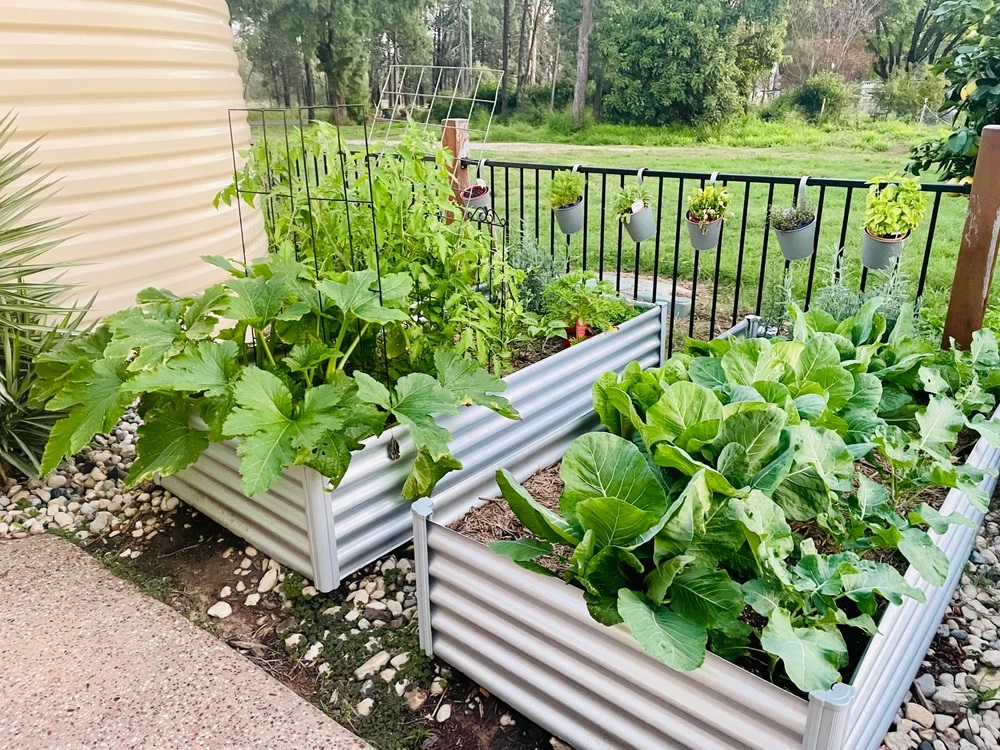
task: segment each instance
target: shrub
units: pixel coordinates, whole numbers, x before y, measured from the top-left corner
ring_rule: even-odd
[[[945,81],[941,76],[933,74],[929,67],[925,66],[909,72],[899,67],[892,73],[882,89],[876,93],[875,98],[881,109],[903,118],[917,119],[926,107],[935,112],[944,100]]]
[[[36,151],[33,144],[15,150],[0,159],[0,186],[20,185],[0,194],[0,478],[6,479],[11,468],[29,477],[38,473],[43,450],[53,425],[64,415],[60,412],[46,413],[31,395],[39,379],[37,360],[70,338],[79,326],[88,306],[68,307],[61,302],[73,287],[51,280],[61,266],[39,260],[55,243],[53,232],[62,225],[56,220],[30,220],[30,215],[45,201],[50,185],[31,179],[32,167],[29,163]],[[11,142],[15,131],[13,115],[0,116],[0,151]]]
[[[556,173],[551,182],[549,195],[550,205],[553,210],[573,206],[581,200],[583,195],[585,182],[582,174],[570,171],[561,171]]]
[[[927,197],[920,189],[919,183],[915,180],[907,178],[900,178],[893,173],[869,181],[870,187],[866,199],[866,206],[864,214],[865,227],[873,237],[896,238],[906,236],[923,220],[927,206]]]
[[[819,72],[789,94],[791,100],[811,122],[836,121],[842,118],[854,103],[854,94],[842,76],[829,72]]]

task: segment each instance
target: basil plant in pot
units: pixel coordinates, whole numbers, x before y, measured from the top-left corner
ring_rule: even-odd
[[[624,225],[633,241],[638,243],[652,238],[656,232],[656,217],[651,208],[653,197],[652,190],[640,183],[623,187],[616,195],[613,202],[613,212]]]
[[[816,232],[816,216],[814,212],[804,205],[793,205],[777,209],[772,206],[769,210],[769,221],[776,234],[781,251],[786,260],[791,261],[800,260],[810,257],[814,250],[814,244]]]
[[[727,188],[710,184],[690,195],[687,216],[689,235],[692,246],[699,251],[716,249],[719,244],[723,223],[728,207],[730,199]]]
[[[583,200],[584,186],[584,177],[580,173],[563,171],[556,173],[551,182],[549,195],[551,207],[554,213],[561,232],[568,235],[580,232],[584,226],[584,204]]]
[[[927,206],[927,197],[921,190],[918,181],[908,178],[899,178],[895,173],[871,179],[864,213],[865,231],[862,244],[862,264],[869,269],[886,269],[900,255],[905,241],[925,217]]]
[[[567,345],[610,330],[639,314],[639,310],[618,296],[614,284],[607,280],[599,280],[593,272],[581,271],[568,274],[548,284],[543,294],[546,312],[564,323],[567,337]]]

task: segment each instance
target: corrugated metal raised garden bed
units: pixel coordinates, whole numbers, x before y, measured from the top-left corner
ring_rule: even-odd
[[[212,444],[194,466],[160,481],[165,488],[282,563],[311,579],[321,592],[337,588],[342,578],[407,541],[411,535],[410,504],[400,493],[415,454],[404,428],[398,427],[365,442],[338,488],[331,492],[321,474],[307,467],[293,467],[269,490],[249,499],[243,494],[234,443]],[[618,371],[635,359],[647,367],[661,362],[667,307],[658,305],[620,326],[618,330],[593,337],[508,376],[506,394],[522,417],[514,422],[477,405],[438,421],[452,433],[451,452],[465,467],[443,478],[433,492],[440,517],[453,518],[465,511],[464,500],[490,491],[496,469],[513,461],[523,462],[529,473],[556,460],[571,439],[597,425],[596,416],[588,410],[592,385],[607,369]],[[389,444],[394,438],[399,444],[399,460],[388,457]]]
[[[413,505],[421,647],[459,670],[579,750],[646,750],[653,748],[696,750],[873,750],[878,747],[925,654],[962,573],[982,517],[983,494],[992,495],[1000,450],[981,436],[965,461],[979,488],[951,489],[937,510],[944,517],[955,513],[969,521],[931,525],[926,538],[948,558],[937,587],[927,582],[924,565],[909,566],[899,583],[911,592],[879,609],[878,632],[855,657],[853,670],[845,673],[846,661],[829,689],[793,692],[710,652],[693,671],[674,670],[642,648],[624,623],[607,628],[592,617],[583,589],[530,569],[538,555],[505,556],[447,526],[456,516],[453,504],[440,517],[433,497]],[[530,472],[515,461],[507,466],[520,482]],[[466,510],[483,504],[478,495],[466,495]],[[980,433],[997,431],[986,423]]]

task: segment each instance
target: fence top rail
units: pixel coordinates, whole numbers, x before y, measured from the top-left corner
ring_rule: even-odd
[[[571,170],[574,166],[501,160],[492,158],[480,159],[465,158],[461,160],[463,166],[487,166],[497,168],[524,169],[551,172]],[[713,174],[718,182],[778,184],[783,185],[798,185],[803,180],[801,176],[752,175],[721,172]],[[662,178],[700,180],[712,179],[713,173],[689,171],[651,169],[647,168],[642,170],[642,178]],[[839,188],[866,189],[870,186],[866,180],[816,177],[810,176],[805,184],[812,186]],[[971,184],[937,183],[920,183],[921,190],[932,193],[950,193],[968,195],[971,191]],[[576,171],[585,174],[617,176],[636,176],[639,171],[614,167],[599,167],[577,166]]]

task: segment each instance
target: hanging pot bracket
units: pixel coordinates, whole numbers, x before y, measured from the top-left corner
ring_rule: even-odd
[[[799,182],[796,194],[797,198],[795,204],[797,208],[801,210],[807,208],[806,193],[806,187],[810,177],[807,175],[802,177]]]

